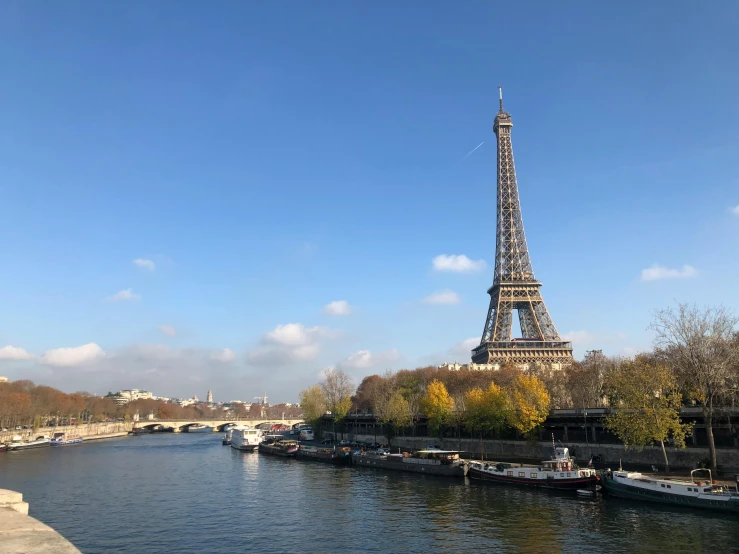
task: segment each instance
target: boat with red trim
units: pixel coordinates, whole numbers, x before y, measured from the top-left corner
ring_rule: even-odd
[[[575,463],[575,459],[570,456],[568,448],[560,447],[554,449],[554,456],[549,460],[542,461],[539,466],[535,466],[498,462],[473,461],[468,463],[467,475],[472,479],[507,484],[521,485],[541,488],[567,490],[594,489],[598,483],[599,478],[595,469],[587,468],[579,468]]]

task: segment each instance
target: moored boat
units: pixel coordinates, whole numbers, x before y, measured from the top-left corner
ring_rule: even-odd
[[[212,428],[208,426],[197,424],[195,424],[188,427],[187,430],[188,433],[207,433],[212,432]]]
[[[62,432],[58,432],[53,435],[50,441],[50,446],[60,446],[83,443],[81,435]]]
[[[349,447],[332,448],[306,445],[300,444],[295,457],[301,459],[319,461],[341,465],[350,465],[352,462],[351,451]]]
[[[464,477],[464,465],[461,460],[459,451],[433,450],[418,450],[411,454],[405,453],[391,454],[384,450],[365,452],[356,452],[352,454],[352,463],[357,466],[368,467],[374,467],[393,470],[421,473],[443,476]]]
[[[281,437],[277,438],[268,438],[260,443],[259,444],[259,452],[262,453],[286,457],[295,457],[298,450],[298,443],[294,440],[288,440]]]
[[[232,428],[227,431],[226,435],[229,436],[229,443],[232,448],[245,451],[255,451],[259,446],[262,439],[262,435],[261,431],[250,426],[238,426]],[[224,444],[226,439],[224,436]]]
[[[575,460],[569,454],[569,448],[555,448],[553,457],[549,460],[542,461],[539,466],[532,466],[499,462],[473,461],[469,463],[467,475],[472,479],[499,483],[529,486],[539,488],[571,490],[581,490],[595,489],[599,479],[595,469],[587,468],[580,468],[575,464]]]
[[[602,473],[601,482],[604,492],[613,496],[630,499],[713,510],[725,511],[739,513],[739,483],[734,487],[719,484],[712,480],[711,470],[701,469],[691,471],[690,480],[686,480],[667,478],[657,478],[637,472],[615,471],[608,469]],[[695,475],[701,472],[707,473],[709,477],[701,479]]]
[[[43,435],[37,436],[36,439],[28,441],[24,441],[21,436],[16,435],[12,437],[11,442],[7,445],[9,451],[15,451],[28,449],[42,447],[48,447],[50,444],[50,437]]]

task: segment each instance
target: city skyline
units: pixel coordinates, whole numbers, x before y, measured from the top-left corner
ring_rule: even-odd
[[[520,198],[535,272],[562,339],[572,341],[576,359],[594,347],[609,355],[629,355],[651,347],[650,312],[678,301],[726,305],[739,312],[739,294],[731,277],[739,272],[739,171],[734,160],[739,140],[739,114],[734,97],[737,6],[673,3],[668,11],[660,6],[539,6],[534,19],[526,6],[436,5],[432,11],[394,5],[391,13],[343,4],[316,6],[179,6],[177,22],[168,16],[176,6],[164,4],[119,7],[11,5],[3,22],[0,49],[13,86],[0,90],[3,105],[12,106],[0,135],[4,213],[0,227],[4,255],[0,268],[0,375],[99,394],[135,385],[185,398],[191,390],[229,390],[236,397],[251,397],[266,389],[294,403],[300,389],[317,381],[328,366],[346,370],[358,385],[365,374],[468,360],[482,334],[495,255],[495,136],[492,130],[500,84],[516,126],[515,148]],[[697,19],[709,30],[699,41],[686,41]]]

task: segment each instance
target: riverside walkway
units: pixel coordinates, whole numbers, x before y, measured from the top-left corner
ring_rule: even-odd
[[[28,504],[22,500],[22,494],[11,490],[0,489],[0,551],[4,554],[81,554],[78,549],[55,530],[32,517],[28,516]]]

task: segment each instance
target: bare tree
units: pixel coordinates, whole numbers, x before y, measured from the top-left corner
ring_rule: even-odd
[[[335,423],[340,422],[344,419],[349,412],[352,406],[352,395],[354,388],[350,376],[343,371],[336,369],[328,369],[325,373],[324,381],[319,384],[320,388],[324,396],[327,410],[331,412],[333,417],[334,431],[335,438]]]
[[[736,344],[734,331],[739,320],[730,310],[722,306],[699,309],[694,305],[678,304],[676,308],[669,308],[657,311],[650,328],[656,332],[655,345],[680,378],[689,396],[700,404],[706,429],[712,468],[716,468],[716,453],[712,427],[715,407],[732,392],[732,386],[739,359],[739,349]]]

